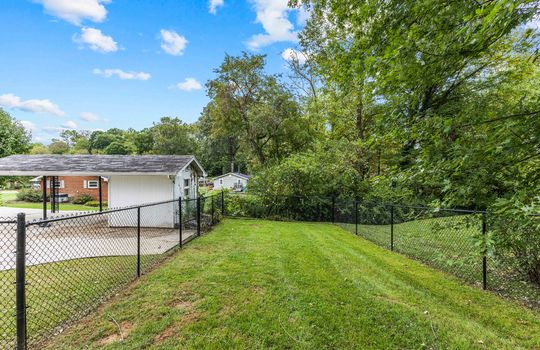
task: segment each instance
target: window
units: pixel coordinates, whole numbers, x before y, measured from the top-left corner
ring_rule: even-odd
[[[188,179],[184,179],[184,187],[189,187],[190,185],[190,180]]]
[[[189,197],[189,189],[184,189],[184,196],[185,198]]]
[[[219,182],[220,185],[224,184],[223,183],[223,179],[220,179]]]
[[[92,189],[98,188],[99,186],[98,181],[96,180],[91,180],[87,181],[87,188]]]
[[[55,188],[59,188],[60,189],[64,188],[64,180],[58,180],[54,182]],[[52,181],[48,181],[48,184],[49,188],[52,188]]]

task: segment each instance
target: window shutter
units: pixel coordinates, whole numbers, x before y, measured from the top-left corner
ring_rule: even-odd
[[[83,188],[85,188],[86,190],[87,186],[87,180],[84,180],[83,183]]]

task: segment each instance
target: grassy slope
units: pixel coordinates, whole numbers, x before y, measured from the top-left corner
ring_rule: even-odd
[[[39,338],[43,334],[50,334],[52,330],[66,322],[75,319],[80,315],[98,305],[106,297],[120,286],[132,280],[136,275],[136,256],[123,256],[119,257],[111,257],[80,259],[26,267],[27,286],[26,291],[27,301],[28,337],[31,342]],[[8,339],[0,339],[0,348],[6,347],[14,341],[15,327],[15,319],[10,311],[15,309],[15,270],[0,271],[0,328],[1,334],[14,335]],[[154,256],[142,256],[141,263],[143,269],[153,262]],[[9,317],[2,317],[5,313]]]
[[[393,254],[332,225],[244,220],[227,220],[211,233],[194,242],[163,266],[143,278],[124,294],[48,344],[49,349],[78,349],[82,347],[115,349],[240,348],[292,348],[307,349],[330,348],[380,349],[443,348],[461,349],[478,348],[503,349],[534,348],[540,346],[540,315],[485,292],[465,286],[455,279],[399,255]]]

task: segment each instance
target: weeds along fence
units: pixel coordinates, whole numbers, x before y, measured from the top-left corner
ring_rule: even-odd
[[[15,219],[0,219],[0,349],[16,349],[36,348],[49,337],[59,333],[68,325],[86,315],[104,301],[119,292],[129,283],[146,272],[174,251],[211,228],[221,217],[221,196],[210,196],[197,199],[173,200],[99,212],[78,213],[74,215],[31,221],[21,214]]]
[[[469,284],[491,291],[533,307],[540,307],[540,286],[525,273],[515,251],[502,253],[495,250],[492,240],[492,229],[495,218],[487,212],[455,209],[437,209],[428,207],[378,203],[355,200],[316,196],[288,196],[264,198],[246,194],[225,193],[224,198],[225,208],[224,215],[232,217],[245,217],[300,221],[331,222],[386,249],[400,253],[458,277]],[[539,231],[530,234],[536,234],[535,243],[540,241]],[[538,254],[538,249],[530,254]]]

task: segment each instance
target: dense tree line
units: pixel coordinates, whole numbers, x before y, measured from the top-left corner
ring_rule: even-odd
[[[365,1],[292,0],[289,5],[307,7],[311,16],[300,36],[300,53],[292,56],[288,77],[265,73],[265,55],[244,54],[226,57],[206,86],[210,101],[195,124],[187,124],[176,118],[166,117],[142,131],[113,129],[93,132],[65,131],[49,145],[32,145],[31,153],[170,154],[197,154],[212,176],[232,169],[256,174],[250,185],[251,190],[264,196],[289,195],[321,195],[477,209],[488,209],[502,220],[492,222],[498,234],[492,238],[511,255],[525,255],[523,269],[540,283],[540,240],[537,235],[540,225],[530,214],[540,212],[540,97],[539,32],[526,24],[539,16],[538,2],[529,0],[457,1],[375,0]],[[14,122],[15,133],[23,141],[22,145],[2,146],[11,153],[26,152],[24,131]]]

